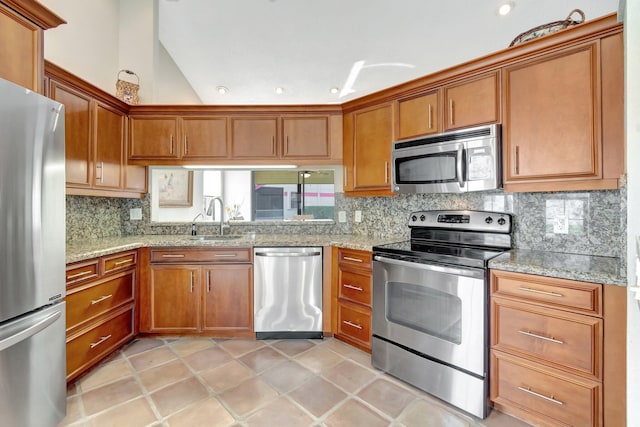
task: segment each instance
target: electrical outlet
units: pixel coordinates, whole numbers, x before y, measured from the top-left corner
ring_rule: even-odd
[[[356,210],[355,213],[354,220],[356,223],[360,223],[362,220],[362,211],[358,210]]]
[[[566,215],[560,215],[555,218],[554,217],[553,229],[554,233],[559,234],[568,234],[568,216]]]
[[[347,221],[346,212],[344,211],[339,211],[338,214],[338,222],[340,223],[344,223]]]
[[[131,208],[130,211],[130,220],[142,220],[142,209],[140,208]]]

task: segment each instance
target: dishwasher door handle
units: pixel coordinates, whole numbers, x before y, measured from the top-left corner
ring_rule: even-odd
[[[310,257],[317,256],[321,255],[321,252],[296,253],[280,252],[255,252],[255,256],[272,257]]]

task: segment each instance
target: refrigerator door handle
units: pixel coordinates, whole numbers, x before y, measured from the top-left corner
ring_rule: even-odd
[[[19,343],[20,342],[36,334],[45,329],[56,321],[61,315],[61,311],[58,311],[50,315],[23,329],[16,333],[11,332],[5,336],[0,336],[0,352]]]

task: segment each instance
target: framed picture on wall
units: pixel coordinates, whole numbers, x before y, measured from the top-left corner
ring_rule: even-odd
[[[158,179],[159,197],[159,207],[163,208],[174,207],[191,207],[193,203],[192,188],[193,190],[193,171],[182,170],[178,169],[166,169]]]

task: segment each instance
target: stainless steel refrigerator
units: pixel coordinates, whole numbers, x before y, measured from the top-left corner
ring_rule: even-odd
[[[20,427],[56,426],[66,413],[65,303],[65,188],[64,111],[63,105],[0,78],[0,425]]]

